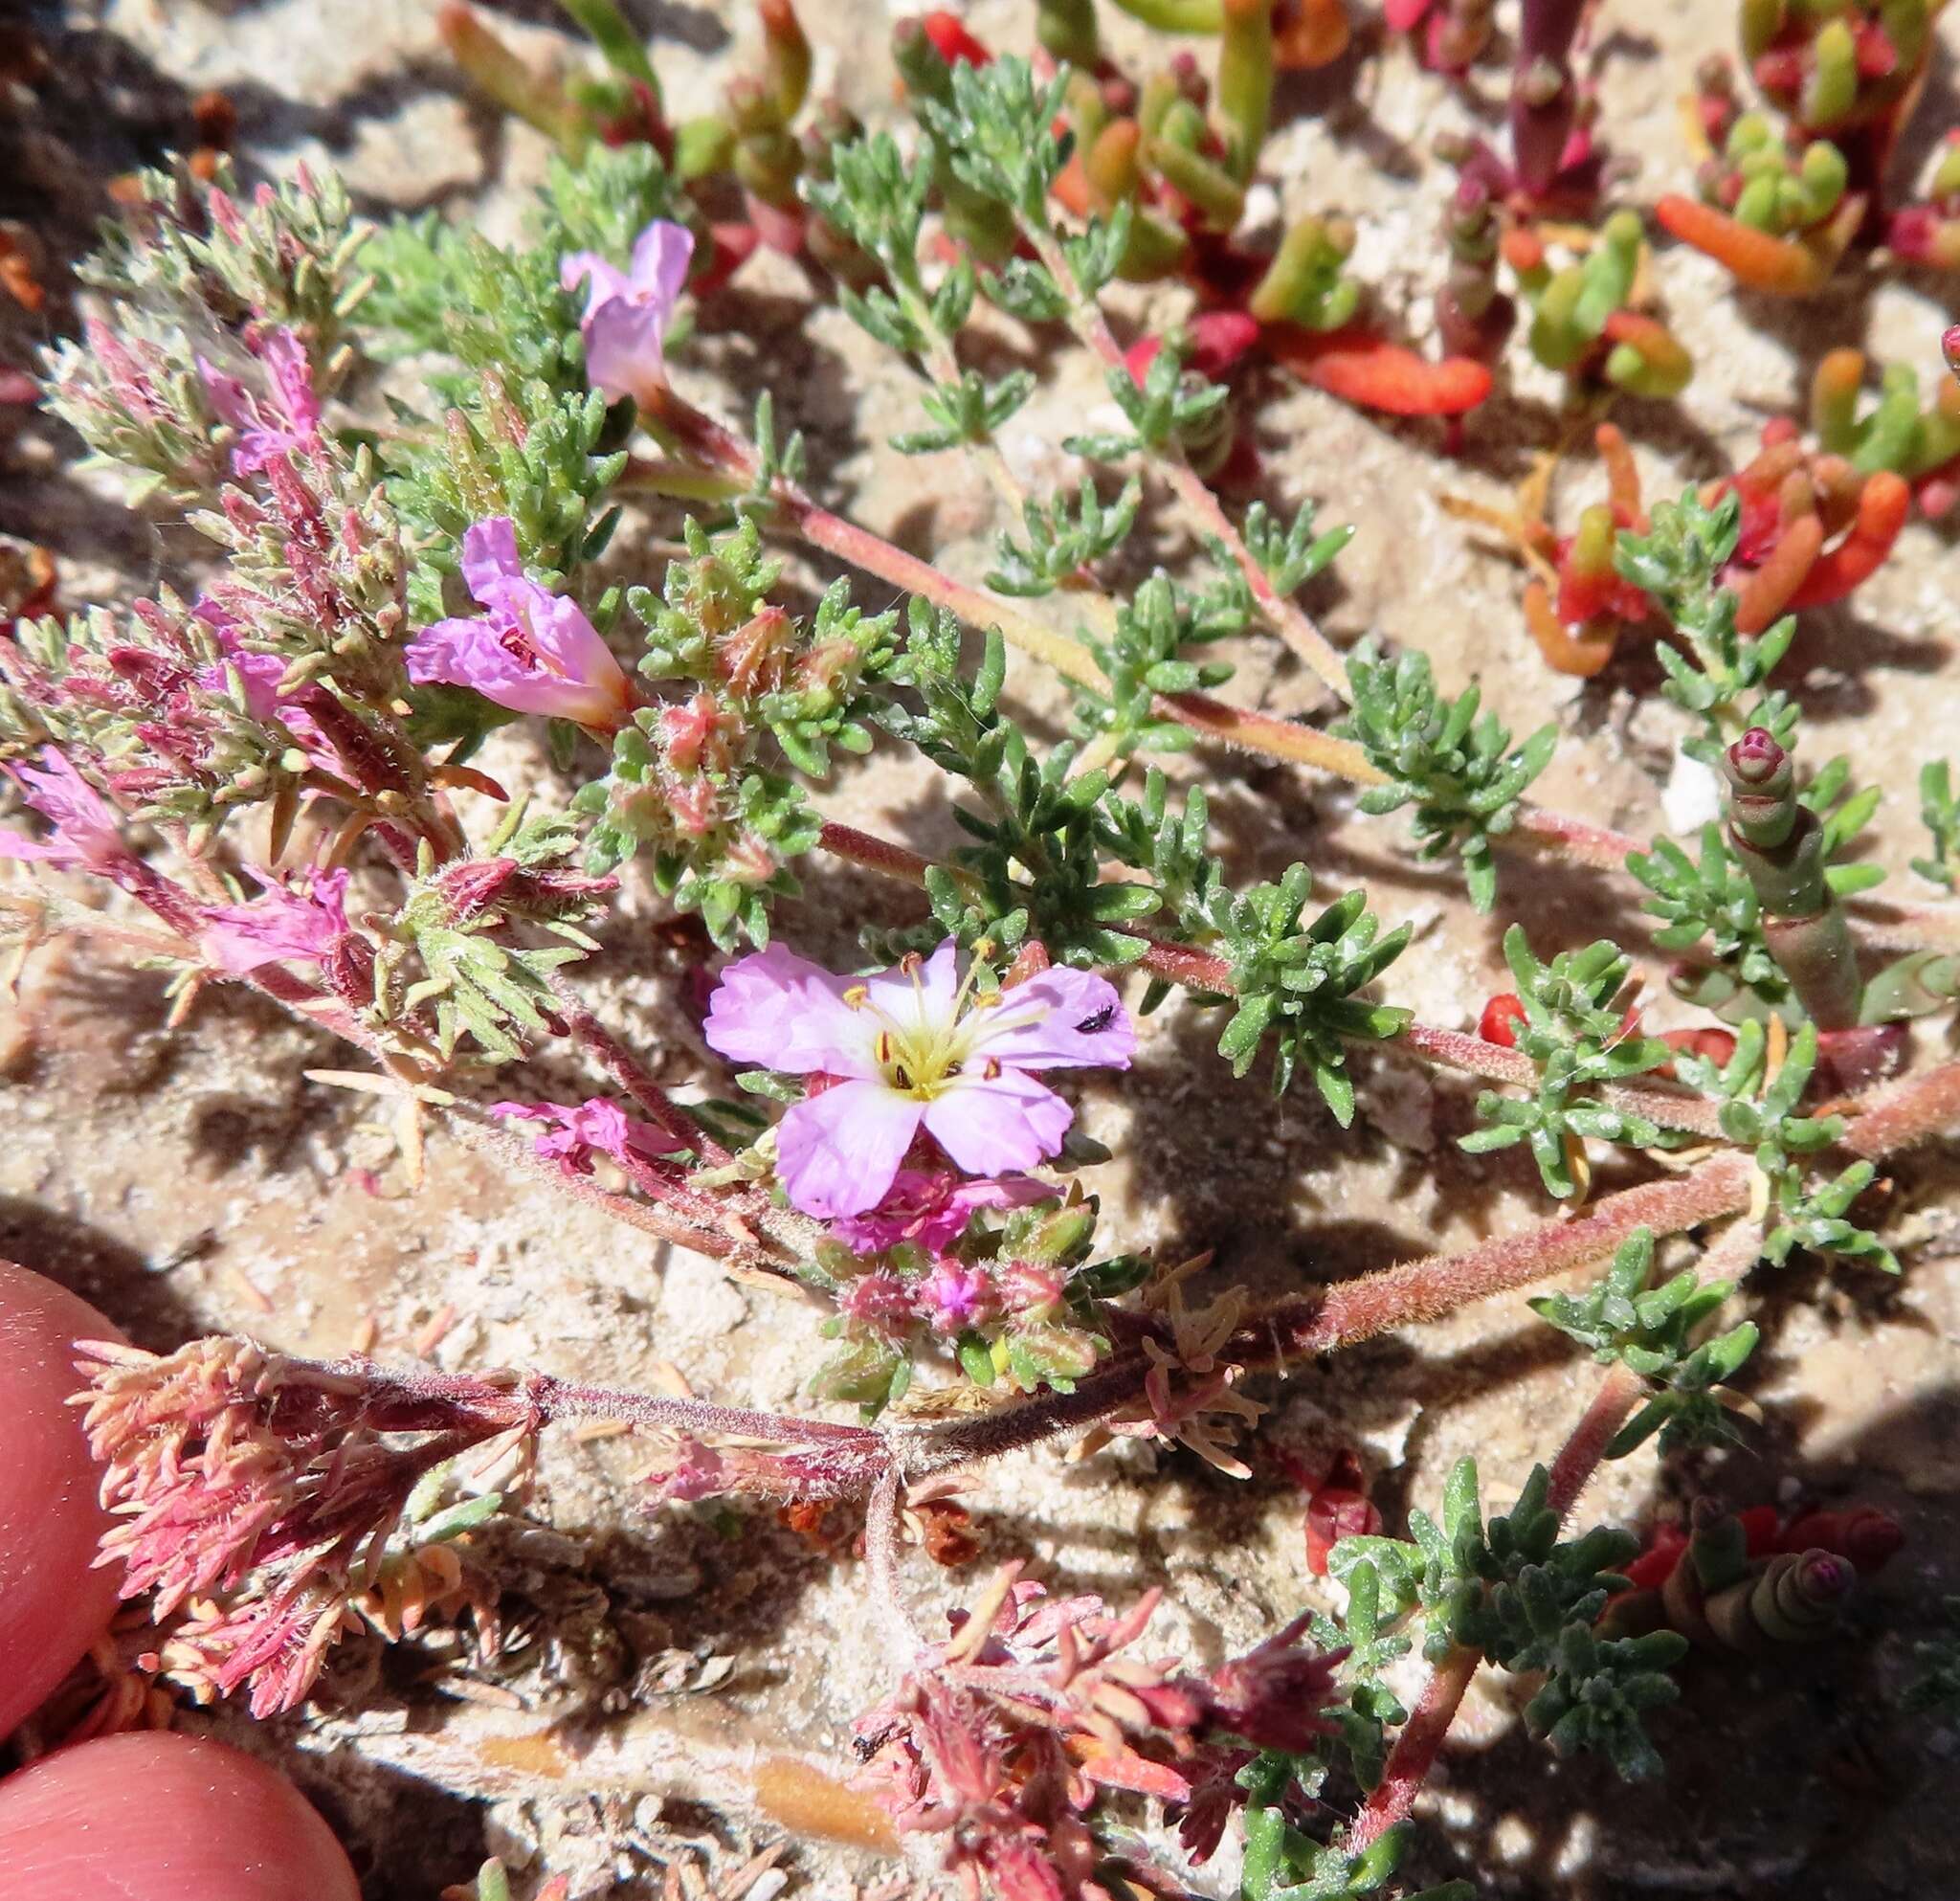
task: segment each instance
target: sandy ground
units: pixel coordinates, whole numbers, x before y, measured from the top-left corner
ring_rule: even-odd
[[[305,1080],[339,1052],[247,997],[215,992],[166,1030],[159,977],[66,942],[35,951],[1,1025],[0,1250],[75,1285],[147,1345],[237,1328],[299,1351],[344,1352],[371,1321],[390,1353],[431,1336],[444,1365],[523,1364],[644,1386],[669,1362],[703,1396],[789,1407],[813,1356],[814,1315],[502,1173],[434,1129],[419,1193],[368,1102]],[[529,1641],[489,1669],[440,1647],[347,1644],[314,1707],[269,1727],[226,1711],[199,1720],[286,1763],[328,1810],[379,1901],[425,1901],[492,1847],[592,1894],[647,1894],[662,1861],[693,1855],[723,1872],[791,1827],[786,1866],[809,1892],[836,1896],[890,1866],[812,1836],[813,1765],[842,1765],[847,1724],[884,1684],[854,1569],[757,1512],[640,1510],[631,1441],[551,1442],[530,1526],[500,1534],[511,1619]],[[1515,1685],[1481,1682],[1434,1784],[1417,1873],[1478,1873],[1492,1895],[1960,1895],[1942,1808],[1960,1736],[1908,1729],[1889,1707],[1940,1592],[1960,1588],[1953,1150],[1900,1170],[1891,1213],[1908,1265],[1901,1286],[1802,1270],[1765,1280],[1754,1302],[1767,1337],[1747,1383],[1767,1413],[1745,1450],[1661,1474],[1650,1450],[1610,1469],[1588,1500],[1595,1515],[1637,1524],[1705,1488],[1738,1501],[1856,1498],[1896,1512],[1911,1540],[1830,1650],[1768,1666],[1695,1659],[1682,1706],[1657,1722],[1671,1777],[1631,1794],[1592,1762],[1560,1767],[1522,1737]],[[29,159],[0,214],[32,218],[56,262],[86,238],[101,178],[185,138],[189,99],[212,86],[233,97],[250,164],[330,159],[371,207],[439,205],[509,232],[543,150],[462,99],[422,0],[120,1],[48,17],[57,68],[13,130]],[[1325,1281],[1518,1225],[1543,1208],[1528,1163],[1460,1155],[1471,1093],[1384,1062],[1345,1134],[1305,1094],[1270,1108],[1210,1054],[1216,1025],[1175,1007],[1151,1020],[1130,1078],[1081,1091],[1083,1125],[1124,1158],[1091,1173],[1112,1241],[1218,1253],[1218,1272],[1266,1291]],[[1681,727],[1638,641],[1587,684],[1549,675],[1521,627],[1513,566],[1441,511],[1444,493],[1495,504],[1563,427],[1547,374],[1481,414],[1458,460],[1427,425],[1384,426],[1311,391],[1262,391],[1258,415],[1274,496],[1314,495],[1360,533],[1307,603],[1343,643],[1370,630],[1427,648],[1450,687],[1473,678],[1518,729],[1555,715],[1567,739],[1540,789],[1547,802],[1651,834]],[[1323,1591],[1303,1569],[1300,1494],[1275,1474],[1242,1484],[1132,1445],[1076,1465],[1044,1451],[978,1474],[969,1493],[984,1554],[956,1577],[911,1554],[905,1582],[927,1623],[1003,1557],[1025,1553],[1058,1588],[1168,1592],[1164,1636],[1212,1659],[1268,1631]],[[1310,1459],[1353,1445],[1392,1525],[1468,1450],[1502,1503],[1583,1407],[1591,1368],[1513,1298],[1306,1371],[1272,1390],[1271,1436]],[[686,386],[739,412],[765,382],[810,442],[819,487],[898,540],[978,573],[999,522],[979,472],[953,458],[903,464],[882,443],[912,413],[908,383],[786,263],[762,257],[704,313]],[[1852,606],[1809,616],[1788,671],[1807,708],[1807,746],[1888,787],[1874,854],[1909,886],[1918,760],[1957,730],[1951,534],[1918,526]],[[1285,209],[1346,209],[1362,224],[1356,269],[1419,325],[1442,261],[1430,235],[1450,180],[1420,154],[1437,130],[1487,121],[1503,99],[1495,72],[1465,96],[1367,48],[1283,91],[1267,171]],[[1659,279],[1701,373],[1681,404],[1621,410],[1654,493],[1722,469],[1800,394],[1821,351],[1851,341],[1931,369],[1941,315],[1923,286],[1857,283],[1794,312],[1731,297],[1714,265],[1671,252]],[[1467,1027],[1501,976],[1500,925],[1469,914],[1451,873],[1414,866],[1397,821],[1355,819],[1345,795],[1280,772],[1199,759],[1224,842],[1247,879],[1304,856],[1330,892],[1365,880],[1380,911],[1419,930],[1387,991],[1432,1021]],[[0,528],[54,547],[70,600],[114,596],[182,572],[189,541],[119,509],[52,432],[0,433]],[[1606,5],[1606,116],[1645,196],[1684,184],[1673,99],[1724,26],[1708,5]],[[708,1075],[650,894],[631,893],[590,974],[609,1010],[663,1077]],[[1580,874],[1508,864],[1500,916],[1525,918],[1541,950],[1632,928],[1628,888]],[[635,5],[681,110],[752,42],[735,8]],[[934,850],[955,837],[943,792],[887,749],[840,785],[835,809]],[[881,39],[887,11],[863,0],[811,0],[819,80],[871,117],[889,109],[883,58],[836,54]],[[908,915],[886,887],[819,865],[779,929],[812,955],[842,955],[862,921]],[[1018,421],[1013,455],[1052,481],[1066,468],[1043,446],[1099,400],[1094,378],[1064,365]],[[1231,692],[1282,711],[1317,705],[1313,682],[1253,639]],[[1951,25],[1919,123],[1919,148],[1955,116]],[[546,0],[518,0],[498,20],[528,52],[554,42]],[[969,20],[1001,41],[1026,30],[1018,6],[987,0]],[[509,1094],[578,1087],[562,1062],[512,1079]],[[1582,456],[1560,478],[1569,517],[1600,484]],[[513,740],[492,767],[521,784],[549,773]],[[1026,665],[1011,687],[1038,717],[1059,702]],[[629,531],[613,558],[643,577],[656,557]]]

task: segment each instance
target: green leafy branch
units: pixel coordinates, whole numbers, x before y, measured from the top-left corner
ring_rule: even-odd
[[[1348,662],[1353,711],[1335,730],[1361,743],[1371,764],[1388,775],[1389,783],[1362,793],[1360,810],[1377,816],[1411,805],[1421,858],[1434,860],[1455,853],[1463,862],[1470,897],[1479,912],[1488,913],[1495,902],[1497,879],[1490,840],[1512,829],[1523,792],[1543,772],[1556,748],[1557,727],[1549,722],[1518,747],[1493,712],[1480,714],[1481,691],[1474,684],[1455,700],[1437,693],[1427,655],[1412,649],[1391,663],[1370,640],[1356,649]]]
[[[1479,1118],[1491,1125],[1460,1138],[1469,1152],[1484,1152],[1527,1142],[1548,1191],[1563,1199],[1579,1192],[1572,1162],[1582,1137],[1645,1148],[1680,1146],[1684,1137],[1628,1107],[1604,1103],[1586,1091],[1659,1068],[1674,1055],[1667,1043],[1629,1032],[1621,997],[1631,967],[1627,955],[1607,939],[1544,963],[1533,954],[1521,926],[1512,925],[1503,943],[1525,1016],[1514,1024],[1516,1045],[1538,1068],[1538,1089],[1529,1101],[1482,1091],[1476,1106]]]
[[[1627,1238],[1603,1277],[1580,1295],[1555,1294],[1531,1299],[1527,1304],[1543,1320],[1583,1344],[1600,1365],[1623,1364],[1648,1386],[1650,1398],[1606,1447],[1606,1458],[1621,1458],[1659,1431],[1661,1452],[1718,1442],[1731,1436],[1720,1391],[1752,1353],[1760,1333],[1754,1323],[1743,1322],[1712,1338],[1696,1340],[1704,1326],[1729,1299],[1736,1283],[1721,1279],[1701,1283],[1689,1268],[1650,1288],[1655,1252],[1653,1231],[1642,1227]]]

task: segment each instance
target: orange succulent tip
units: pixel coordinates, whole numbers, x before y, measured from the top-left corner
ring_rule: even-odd
[[[1344,0],[1282,0],[1275,10],[1273,50],[1275,66],[1281,71],[1311,70],[1332,63],[1346,52],[1352,36]]]
[[[1602,422],[1595,431],[1595,444],[1608,477],[1610,503],[1618,526],[1644,533],[1647,524],[1642,508],[1639,477],[1629,444],[1622,431],[1612,422]]]
[[[1788,416],[1777,416],[1765,422],[1759,438],[1765,447],[1797,439],[1801,433],[1795,420]]]
[[[1074,216],[1086,219],[1099,210],[1107,211],[1107,204],[1100,204],[1088,181],[1082,151],[1079,148],[1072,152],[1067,162],[1057,174],[1050,187],[1051,194],[1058,203]]]
[[[1750,636],[1759,635],[1795,602],[1796,593],[1818,560],[1824,538],[1823,522],[1813,512],[1787,525],[1765,562],[1744,583],[1738,593],[1735,625],[1739,633]]]
[[[1890,471],[1878,471],[1865,478],[1856,520],[1842,541],[1815,560],[1785,604],[1792,610],[1829,604],[1844,598],[1882,565],[1904,523],[1911,503],[1911,490],[1904,479]]]
[[[1488,397],[1495,383],[1489,367],[1468,358],[1451,357],[1434,363],[1413,351],[1351,327],[1325,333],[1311,332],[1291,324],[1275,324],[1266,333],[1273,356],[1304,381],[1355,405],[1392,414],[1457,416],[1475,409]]]
[[[1767,447],[1734,478],[1735,486],[1750,495],[1764,494],[1778,491],[1789,474],[1802,465],[1804,456],[1801,443],[1793,437],[1786,437]]]
[[[1135,195],[1139,181],[1139,157],[1143,135],[1138,122],[1128,117],[1112,120],[1098,135],[1083,158],[1083,178],[1099,209],[1105,212]]]
[[[1840,347],[1828,351],[1818,365],[1815,376],[1814,388],[1818,394],[1834,393],[1841,397],[1855,392],[1862,382],[1866,360],[1862,351],[1851,347]]]
[[[1779,522],[1786,526],[1802,518],[1816,513],[1815,494],[1808,469],[1800,466],[1792,470],[1778,486],[1777,494]]]
[[[1571,677],[1592,678],[1609,663],[1615,644],[1619,621],[1606,614],[1570,628],[1559,619],[1544,583],[1534,580],[1527,584],[1523,602],[1526,628],[1548,664],[1555,671]]]
[[[1543,269],[1546,261],[1546,248],[1542,238],[1533,231],[1524,226],[1512,226],[1503,233],[1500,242],[1500,249],[1504,261],[1515,273],[1526,274]]]
[[[1823,230],[1804,240],[1782,238],[1742,223],[1711,206],[1679,194],[1664,194],[1655,205],[1655,216],[1668,234],[1715,258],[1745,285],[1771,295],[1802,296],[1815,292],[1828,279],[1863,212],[1863,195],[1850,193]]]

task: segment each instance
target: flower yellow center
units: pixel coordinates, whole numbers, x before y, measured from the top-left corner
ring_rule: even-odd
[[[1000,993],[973,995],[974,967],[969,967],[949,1005],[943,1013],[927,1003],[919,976],[920,959],[908,956],[902,967],[911,977],[918,1007],[913,1022],[902,1022],[872,1001],[868,986],[859,984],[844,992],[844,1000],[854,1009],[869,1011],[879,1022],[873,1052],[883,1081],[893,1090],[920,1101],[929,1101],[944,1092],[971,1055],[978,1024],[973,1014],[989,1010],[1003,1000]],[[1000,1073],[1000,1064],[990,1058],[986,1065],[990,1077]]]

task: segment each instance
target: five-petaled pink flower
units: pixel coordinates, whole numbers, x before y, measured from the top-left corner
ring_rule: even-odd
[[[667,384],[663,342],[688,274],[695,240],[685,227],[658,218],[645,227],[635,243],[629,271],[623,272],[594,252],[574,252],[561,261],[561,285],[569,292],[583,280],[587,287],[587,306],[581,322],[589,382],[613,401],[631,397],[643,407]]]
[[[480,616],[447,618],[418,632],[405,653],[410,679],[417,684],[442,683],[464,686],[511,710],[565,719],[608,732],[624,724],[630,697],[629,683],[619,664],[575,601],[553,593],[525,575],[517,548],[514,525],[508,517],[496,517],[471,526],[462,537],[461,568],[474,598],[488,611]]]
[[[75,868],[110,875],[130,860],[114,813],[63,754],[52,747],[43,749],[40,768],[18,764],[9,768],[26,802],[56,827],[54,836],[43,843],[12,830],[0,830],[0,858],[49,862],[60,868]]]
[[[883,1202],[915,1138],[924,1130],[963,1171],[990,1176],[1022,1172],[1059,1152],[1074,1110],[1031,1072],[1061,1067],[1128,1066],[1135,1034],[1115,989],[1102,977],[1056,967],[1010,990],[983,994],[958,973],[955,943],[947,939],[928,960],[909,959],[896,971],[862,980],[839,977],[776,945],[726,970],[703,1027],[708,1044],[733,1062],[837,1080],[788,1109],[777,1129],[778,1171],[791,1203],[808,1214],[831,1218],[861,1215]]]
[[[349,876],[345,870],[302,873],[290,886],[248,867],[263,895],[248,903],[214,908],[207,912],[200,944],[217,967],[234,975],[240,975],[285,958],[321,963],[349,932],[344,903]]]

